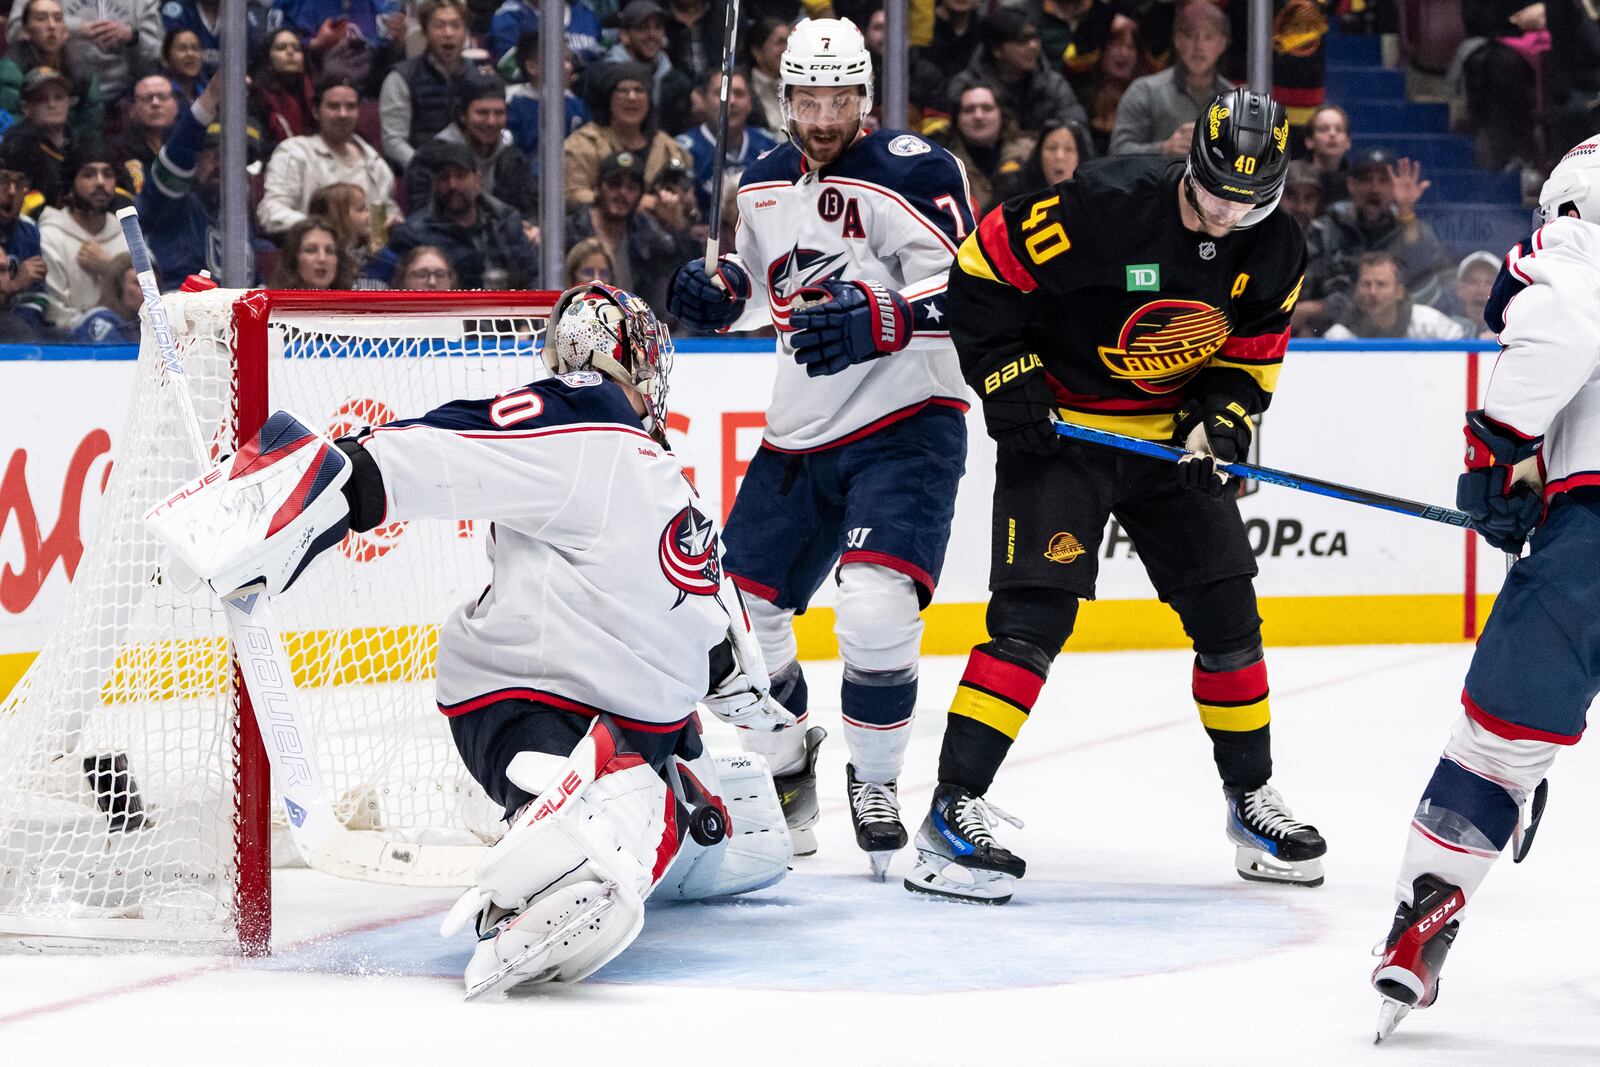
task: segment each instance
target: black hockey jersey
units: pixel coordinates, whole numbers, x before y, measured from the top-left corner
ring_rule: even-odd
[[[1189,396],[1227,395],[1257,414],[1268,405],[1286,349],[1292,308],[1299,296],[1307,253],[1299,228],[1285,212],[1274,212],[1255,226],[1219,238],[1189,231],[1182,224],[1177,197],[1185,164],[1145,156],[1086,162],[1071,181],[1016,198],[991,212],[961,246],[948,288],[951,329],[964,372],[999,351],[1039,354],[1056,393],[1061,419],[1153,440],[1172,437],[1175,412]]]

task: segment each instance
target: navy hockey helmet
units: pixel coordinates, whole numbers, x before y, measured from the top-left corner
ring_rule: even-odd
[[[1269,96],[1241,88],[1220,94],[1195,124],[1185,177],[1216,198],[1254,206],[1238,226],[1250,227],[1272,212],[1282,195],[1289,164],[1289,121],[1284,108]]]

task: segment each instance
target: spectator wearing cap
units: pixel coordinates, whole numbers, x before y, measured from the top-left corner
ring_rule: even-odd
[[[1170,158],[1182,157],[1189,152],[1194,125],[1217,95],[1233,87],[1218,71],[1218,65],[1229,43],[1229,25],[1225,14],[1206,0],[1192,0],[1175,17],[1173,40],[1175,57],[1171,68],[1134,80],[1120,99],[1110,145],[1111,155],[1163,155]]]
[[[6,256],[0,275],[0,311],[9,312],[7,328],[1,335],[10,340],[35,338],[45,333],[47,302],[44,285],[46,271],[37,223],[22,212],[24,201],[32,185],[28,162],[19,146],[8,142],[0,145],[0,244]]]
[[[1476,338],[1492,338],[1496,333],[1485,324],[1484,311],[1500,270],[1501,258],[1493,253],[1481,250],[1471,253],[1461,260],[1457,268],[1454,286],[1435,304],[1439,310],[1449,315],[1462,326],[1466,336]]]
[[[189,276],[208,269],[214,277],[222,277],[220,209],[221,170],[219,156],[220,125],[216,121],[222,79],[213,79],[190,109],[182,111],[139,194],[136,202],[151,254],[168,286],[177,287]],[[247,129],[247,152],[252,159],[258,157],[261,143],[258,130],[253,138]],[[254,218],[247,215],[247,221],[254,230]]]
[[[221,0],[165,0],[158,4],[163,33],[183,29],[194,32],[200,45],[202,67],[207,80],[221,64],[220,17]],[[269,5],[254,0],[245,4],[245,13],[247,41],[250,47],[257,47],[263,38],[268,25]],[[99,0],[80,0],[80,2],[99,2]],[[294,33],[298,42],[300,34]],[[158,33],[156,40],[162,39]]]
[[[1388,252],[1374,251],[1362,254],[1358,260],[1357,279],[1353,299],[1325,335],[1330,339],[1370,338],[1457,339],[1467,336],[1468,331],[1460,322],[1438,310],[1411,302],[1401,278],[1401,264],[1395,256]]]
[[[1013,118],[1001,109],[996,88],[986,83],[972,83],[957,98],[953,127],[939,140],[963,165],[978,218],[986,214],[997,204],[997,188],[1000,183],[1021,172],[1038,138],[1021,134]]]
[[[505,0],[494,12],[487,38],[487,45],[495,62],[512,51],[523,34],[540,30],[540,0]],[[597,13],[583,2],[565,2],[565,33],[568,48],[577,64],[585,66],[599,59],[604,50],[602,24]]]
[[[28,0],[20,7],[20,20],[15,31],[8,31],[8,43],[5,57],[0,59],[0,109],[19,116],[29,90],[58,79],[66,89],[70,110],[64,123],[76,134],[98,133],[104,122],[104,101],[99,74],[87,55],[86,45],[70,36],[61,4],[56,0]]]
[[[1086,112],[1063,76],[1047,66],[1041,54],[1038,30],[1016,8],[1002,8],[980,19],[979,28],[982,44],[967,67],[952,80],[949,91],[950,109],[970,85],[985,81],[999,90],[1001,106],[1013,115],[1024,132],[1036,133],[1051,121],[1061,124],[1086,121]]]
[[[360,95],[358,87],[346,79],[323,80],[312,96],[317,133],[284,140],[267,160],[265,190],[256,212],[263,233],[282,234],[306,216],[311,195],[324,186],[346,182],[363,187],[370,205],[381,207],[391,219],[400,217],[394,197],[394,175],[375,149],[356,133]]]
[[[542,85],[539,34],[535,31],[523,35],[518,41],[516,51],[517,67],[522,80],[507,89],[507,128],[511,133],[514,145],[528,158],[532,173],[536,178],[540,172],[541,102]],[[564,91],[564,139],[590,120],[589,108],[569,89]]]
[[[1430,225],[1417,217],[1416,204],[1431,183],[1421,179],[1421,165],[1404,158],[1397,160],[1384,149],[1367,149],[1352,157],[1348,179],[1349,201],[1335,204],[1315,221],[1307,238],[1308,263],[1302,299],[1295,309],[1296,325],[1314,331],[1320,321],[1333,321],[1346,317],[1361,255],[1379,250],[1393,254],[1400,265],[1400,280],[1415,303],[1432,305],[1455,266]]]
[[[139,73],[156,65],[164,32],[160,8],[163,0],[120,0],[116,3],[107,3],[103,0],[59,0],[65,30],[73,43],[74,59],[85,63],[96,73],[104,99],[114,100],[122,96],[135,82]],[[7,39],[18,37],[24,28],[30,4],[19,4],[12,7],[6,28]]]
[[[1323,205],[1328,206],[1348,198],[1348,155],[1351,145],[1348,116],[1342,107],[1335,105],[1324,105],[1313,112],[1303,139],[1312,164],[1321,180]]]
[[[642,296],[653,308],[664,308],[667,281],[680,262],[677,245],[648,212],[638,210],[646,188],[645,172],[638,154],[623,150],[607,156],[600,165],[591,203],[575,207],[566,219],[565,231],[568,250],[585,238],[596,237],[604,243],[613,260],[615,285]]]
[[[123,162],[132,183],[130,191],[135,195],[140,191],[146,176],[177,120],[178,114],[177,98],[167,79],[159,75],[148,75],[135,83],[123,133],[114,145],[116,153]]]
[[[1281,200],[1281,208],[1298,223],[1303,234],[1308,234],[1313,222],[1322,212],[1322,181],[1315,167],[1310,163],[1303,160],[1294,160],[1289,165]]]
[[[439,248],[449,260],[463,289],[537,288],[538,278],[537,248],[530,242],[523,216],[509,205],[484,194],[477,156],[464,144],[441,142],[431,149],[435,154],[430,201],[398,226],[390,228],[388,246],[373,259],[367,274],[377,280],[392,283],[396,262],[414,247],[427,244]]]
[[[568,211],[593,202],[598,181],[601,161],[623,151],[643,160],[644,181],[650,181],[673,159],[688,169],[692,165],[688,153],[655,126],[649,93],[650,78],[648,69],[636,64],[602,63],[595,68],[590,80],[593,92],[591,103],[595,118],[568,137],[564,143],[565,199]]]
[[[269,151],[288,138],[306,135],[314,131],[314,83],[306,71],[304,50],[298,35],[291,29],[279,29],[269,36],[253,67],[249,89],[252,113],[262,128]]]
[[[697,206],[701,216],[708,217],[716,151],[716,130],[720,101],[722,70],[712,69],[695,89],[693,102],[696,110],[712,115],[711,120],[679,136],[676,141],[691,157]],[[729,89],[729,107],[724,151],[725,185],[737,186],[742,172],[761,155],[776,145],[776,140],[764,130],[747,126],[753,108],[747,77],[735,69]]]
[[[113,256],[128,249],[120,224],[111,213],[118,182],[118,162],[108,146],[97,140],[83,140],[69,149],[63,169],[67,189],[60,205],[46,208],[39,219],[40,239],[46,266],[46,286],[49,320],[59,329],[72,330],[87,312],[99,304],[101,284]]]
[[[458,96],[456,120],[441,131],[415,154],[405,173],[407,212],[418,210],[426,204],[432,187],[433,155],[434,146],[445,143],[464,144],[473,152],[482,180],[483,193],[507,204],[529,219],[537,218],[538,192],[529,160],[513,143],[507,129],[507,110],[505,87],[494,75],[476,75],[464,83]]]
[[[452,121],[459,84],[471,71],[462,53],[467,41],[467,9],[461,0],[425,0],[417,6],[417,17],[426,43],[423,53],[397,65],[383,80],[379,100],[383,155],[402,173],[415,151]]]
[[[21,96],[23,121],[7,132],[6,143],[24,147],[24,154],[33,159],[32,173],[36,188],[46,204],[53,204],[62,192],[62,167],[66,153],[76,134],[69,124],[71,109],[70,84],[63,74],[53,68],[39,67],[29,72],[23,83]]]
[[[658,126],[670,136],[676,136],[691,127],[691,96],[694,90],[694,80],[690,75],[675,68],[665,51],[665,12],[654,0],[631,0],[621,11],[618,43],[606,54],[605,59],[611,62],[640,64],[650,70],[652,100],[656,102]]]

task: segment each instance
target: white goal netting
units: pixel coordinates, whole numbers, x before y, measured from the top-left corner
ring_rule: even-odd
[[[239,701],[222,610],[205,586],[188,589],[165,570],[162,551],[140,521],[152,504],[198,472],[158,357],[147,339],[100,511],[56,633],[0,709],[0,946],[162,941],[238,943],[242,924],[261,923],[262,887],[265,847],[255,763],[241,743]],[[496,834],[499,813],[462,769],[432,694],[436,627],[450,607],[480,593],[488,577],[481,525],[415,521],[348,536],[274,606],[340,820],[353,830],[410,846],[479,846]],[[236,449],[240,426],[252,427],[267,410],[282,408],[335,436],[392,419],[416,416],[451,398],[490,396],[543,375],[533,339],[550,301],[534,293],[522,304],[493,306],[480,294],[328,294],[317,297],[216,290],[169,296],[168,308],[198,414],[216,457]]]

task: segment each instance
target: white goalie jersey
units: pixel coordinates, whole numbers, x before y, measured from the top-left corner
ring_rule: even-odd
[[[915,135],[881,130],[862,135],[837,161],[816,171],[791,141],[769,151],[743,172],[738,198],[739,226],[735,252],[750,273],[754,292],[732,330],[755,330],[772,323],[781,338],[777,374],[767,415],[766,444],[784,451],[809,451],[828,447],[913,414],[931,403],[966,409],[969,399],[945,317],[945,283],[959,244],[974,226],[965,174],[955,157]],[[811,377],[795,361],[784,337],[796,291],[828,279],[876,281],[901,293],[913,309],[914,333],[906,349],[823,377]]]
[[[440,630],[437,699],[445,715],[457,716],[506,698],[521,698],[585,714],[608,712],[630,728],[665,731],[683,724],[709,689],[710,651],[728,636],[731,612],[743,612],[730,585],[723,584],[718,527],[704,512],[676,457],[646,434],[621,388],[593,371],[581,371],[534,383],[491,400],[450,402],[422,417],[369,429],[359,439],[381,471],[386,507],[382,522],[426,518],[489,520],[493,580],[477,598],[452,611]]]

